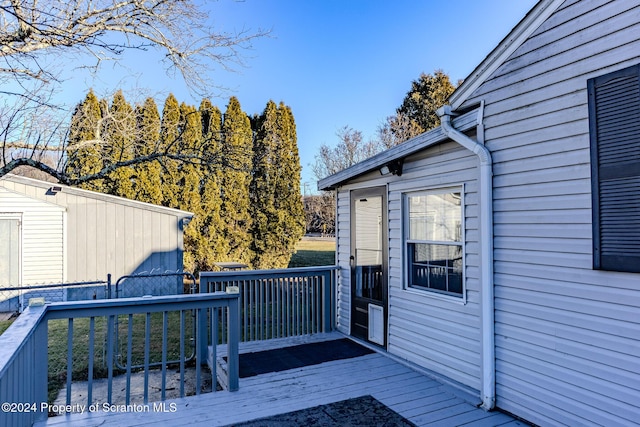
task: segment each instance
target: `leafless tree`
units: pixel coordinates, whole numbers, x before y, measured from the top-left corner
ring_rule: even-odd
[[[323,192],[322,194],[306,196],[304,199],[304,203],[306,226],[306,233],[317,233],[323,235],[331,235],[335,234],[335,195],[331,192]]]
[[[418,135],[424,131],[417,125],[418,124],[403,113],[398,113],[394,116],[388,116],[384,124],[378,127],[377,133],[380,144],[385,149],[391,148]]]
[[[318,153],[315,157],[315,162],[311,167],[317,179],[320,179],[338,172],[351,166],[374,155],[380,151],[379,145],[371,141],[365,142],[361,132],[353,129],[347,125],[338,130],[336,134],[339,140],[338,144],[332,147],[326,144],[321,145]]]
[[[178,73],[195,93],[206,95],[210,88],[210,72],[215,66],[227,69],[242,63],[242,50],[250,48],[253,39],[267,35],[266,31],[228,33],[216,32],[210,25],[208,12],[195,1],[185,0],[0,0],[0,177],[22,166],[28,166],[38,169],[62,182],[69,182],[64,174],[64,163],[67,156],[65,144],[70,112],[52,100],[65,76],[66,63],[80,63],[96,72],[105,61],[119,61],[124,52],[130,50],[142,51],[155,50],[163,52],[165,69],[171,75]],[[167,157],[170,153],[156,152],[111,166],[116,168]],[[54,165],[50,160],[57,157]]]

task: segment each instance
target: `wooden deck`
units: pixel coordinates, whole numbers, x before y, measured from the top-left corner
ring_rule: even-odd
[[[225,391],[165,401],[166,412],[155,410],[153,405],[149,405],[149,412],[101,412],[76,414],[50,418],[36,426],[80,426],[192,426],[199,425],[222,426],[303,409],[366,395],[370,395],[419,426],[524,426],[525,424],[499,412],[489,413],[475,407],[464,393],[451,386],[439,382],[387,357],[384,353],[375,353],[357,358],[335,361],[307,367],[241,379],[239,391],[232,393]],[[284,346],[285,342],[275,340],[270,342],[250,343],[241,347],[241,352]],[[342,338],[339,333],[315,336],[310,340]],[[287,340],[286,345],[299,344],[299,340],[293,341]]]

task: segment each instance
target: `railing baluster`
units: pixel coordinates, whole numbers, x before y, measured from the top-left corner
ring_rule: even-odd
[[[88,358],[88,380],[87,399],[88,405],[92,404],[93,381],[94,363],[94,350],[95,328],[95,317],[90,317],[89,329]]]
[[[243,304],[243,323],[244,329],[243,327],[244,334],[242,338],[245,342],[249,340],[248,331],[248,304],[249,298],[248,296],[249,290],[247,286],[244,286],[245,284],[243,280],[243,286],[239,289],[243,290],[242,296]]]
[[[271,284],[271,288],[273,305],[271,309],[272,311],[272,326],[271,339],[279,337],[278,327],[279,323],[279,311],[280,303],[279,292],[278,279],[274,278],[270,279]]]
[[[68,341],[67,350],[67,368],[66,391],[66,405],[71,405],[71,390],[72,384],[73,362],[73,318],[68,318],[68,326],[67,337]],[[88,403],[91,404],[91,402]]]
[[[310,304],[311,330],[312,333],[317,333],[316,297],[316,275],[310,277],[310,297],[311,299]]]
[[[198,325],[206,330],[205,331],[199,331],[198,335],[199,339],[196,342],[196,353],[198,357],[196,361],[196,395],[200,395],[201,383],[201,365],[206,362],[206,356],[204,352],[206,348],[207,344],[206,339],[207,336],[206,331],[207,324],[204,311],[203,309],[198,309],[197,312]]]
[[[255,337],[256,327],[257,314],[256,293],[256,279],[249,279],[250,294],[250,298],[249,305],[250,303],[249,312],[249,332],[250,340],[253,341],[257,338]]]
[[[289,292],[290,280],[287,278],[283,278],[283,311],[284,309],[283,316],[284,320],[283,325],[283,337],[287,337],[289,336],[291,321],[290,315],[289,298]]]
[[[296,285],[295,300],[295,305],[296,321],[295,325],[296,325],[295,333],[296,335],[300,335],[300,279],[301,278],[298,277],[294,278],[294,280]]]
[[[127,345],[127,354],[126,377],[126,395],[125,397],[126,401],[126,405],[130,405],[131,383],[131,368],[133,363],[132,356],[133,327],[133,314],[129,314],[128,317]]]
[[[179,360],[180,378],[180,398],[184,397],[185,393],[184,386],[184,380],[185,358],[185,311],[180,309],[180,344],[179,342],[180,350]]]
[[[258,303],[256,321],[258,325],[257,331],[257,339],[261,340],[265,339],[263,333],[264,316],[263,305],[264,298],[263,292],[263,288],[264,284],[262,279],[258,278],[256,281],[256,285],[258,288],[258,293],[257,297]]]
[[[151,313],[147,312],[145,316],[145,330],[144,353],[144,401],[143,399],[144,404],[148,404],[149,394],[149,369],[150,347],[151,325]]]
[[[219,312],[218,308],[213,308],[210,310],[211,328],[211,341],[212,345],[211,360],[212,360],[211,367],[211,376],[212,392],[216,392],[217,374],[217,354],[218,332],[218,327]]]
[[[308,334],[310,333],[309,324],[310,320],[309,311],[309,293],[308,295],[309,289],[309,278],[305,277],[303,280],[303,284],[304,292],[303,296],[304,300],[304,332],[302,333]]]
[[[306,285],[306,278],[302,276],[299,280],[300,284],[299,283],[300,291],[300,309],[299,307],[300,313],[300,334],[306,334],[306,324],[305,326],[306,318],[306,297],[305,293]]]
[[[162,328],[162,350],[161,361],[162,359],[161,368],[161,399],[163,402],[166,398],[166,367],[167,357],[168,325],[168,312],[164,310],[162,318],[163,325]]]
[[[113,365],[114,347],[114,343],[115,333],[114,332],[115,316],[113,315],[108,316],[107,333],[107,368],[108,372],[107,395],[107,401],[110,405],[112,402],[113,380]]]

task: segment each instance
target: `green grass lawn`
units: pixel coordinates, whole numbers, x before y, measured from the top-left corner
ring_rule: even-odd
[[[303,240],[298,243],[296,253],[292,256],[288,268],[314,266],[335,265],[335,241],[317,240]]]
[[[17,317],[12,317],[11,319],[7,320],[0,321],[0,335],[12,324]]]

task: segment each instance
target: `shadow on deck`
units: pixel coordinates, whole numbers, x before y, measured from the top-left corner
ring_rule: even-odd
[[[486,412],[472,405],[473,397],[451,386],[443,384],[396,361],[377,351],[371,354],[240,379],[240,389],[232,393],[223,391],[170,400],[156,404],[142,405],[130,408],[114,407],[114,412],[92,412],[54,417],[34,425],[41,426],[144,426],[159,425],[186,426],[201,425],[222,426],[260,420],[250,425],[277,425],[282,418],[274,419],[270,417],[367,396],[371,397],[401,417],[418,426],[510,426],[527,425],[499,412]],[[345,338],[341,333],[332,333],[266,341],[241,343],[240,353],[260,351],[312,342]],[[225,354],[221,348],[218,353],[219,361]],[[334,425],[344,425],[344,420],[336,420]],[[331,417],[315,421],[325,424]]]

